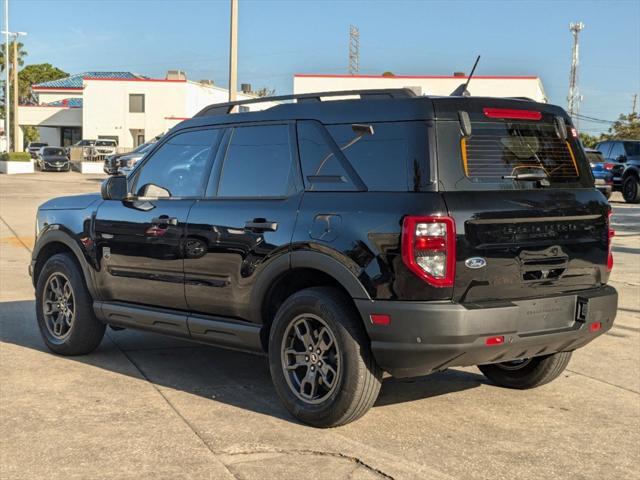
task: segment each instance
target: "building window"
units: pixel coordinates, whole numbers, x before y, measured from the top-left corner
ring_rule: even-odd
[[[145,98],[144,94],[129,94],[129,113],[145,113]]]

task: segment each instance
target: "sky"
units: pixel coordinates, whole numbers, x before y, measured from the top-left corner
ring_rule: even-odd
[[[294,73],[347,73],[349,24],[356,25],[360,31],[360,74],[380,74],[387,70],[399,75],[449,75],[456,71],[469,72],[477,54],[482,56],[476,75],[538,75],[551,102],[566,108],[572,45],[569,23],[581,21],[586,25],[580,36],[579,86],[583,99],[580,114],[608,121],[632,110],[633,94],[640,94],[640,0],[600,1],[530,1],[324,0],[239,0],[238,83],[250,83],[254,88],[271,87],[279,94],[291,93]],[[168,69],[184,69],[191,80],[211,79],[220,86],[228,85],[229,0],[10,0],[10,30],[28,32],[23,41],[28,54],[26,63],[50,63],[70,73],[100,70],[125,70],[153,77],[163,77]],[[608,123],[582,121],[579,130],[594,134],[608,129]]]

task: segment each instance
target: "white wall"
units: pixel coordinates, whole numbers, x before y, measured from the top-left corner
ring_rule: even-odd
[[[134,147],[134,139],[131,133],[131,129],[143,129],[145,133],[145,139],[149,139],[166,131],[166,117],[185,117],[186,82],[141,81],[85,80],[82,121],[83,131],[83,138],[94,139],[100,136],[118,136],[120,147]],[[145,113],[129,113],[129,94],[145,94]]]
[[[399,88],[410,87],[420,87],[422,95],[438,95],[447,96],[461,84],[466,81],[466,77],[443,77],[399,76],[393,77],[334,75],[319,76],[295,75],[294,80],[294,93],[298,94],[328,91]],[[539,77],[475,77],[471,80],[468,91],[475,96],[512,97],[525,96],[541,102],[546,102],[546,96]]]
[[[19,106],[18,114],[19,124],[27,126],[45,126],[58,127],[62,126],[75,127],[82,127],[82,108],[57,107],[35,106]]]
[[[61,90],[39,91],[35,88],[33,92],[37,93],[38,99],[38,103],[40,105],[70,98],[81,98],[83,95],[83,91],[71,89],[72,90]]]

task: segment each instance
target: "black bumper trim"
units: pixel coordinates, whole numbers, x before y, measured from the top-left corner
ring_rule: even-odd
[[[373,354],[380,367],[397,377],[408,377],[422,375],[450,367],[495,363],[571,350],[581,347],[611,328],[617,311],[617,292],[611,286],[571,294],[546,298],[467,305],[439,302],[414,302],[355,300],[370,338]],[[370,314],[386,314],[392,316],[389,326],[373,325],[370,320]],[[579,299],[588,301],[588,310],[584,321],[576,320],[576,307]],[[486,337],[505,336],[503,345],[485,346]],[[592,333],[589,327],[596,322],[602,323],[600,329]]]

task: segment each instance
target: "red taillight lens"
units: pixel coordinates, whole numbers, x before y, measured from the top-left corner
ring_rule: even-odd
[[[540,120],[542,117],[542,113],[538,111],[528,110],[508,109],[496,108],[484,108],[483,111],[484,115],[489,118],[513,119],[530,120]]]
[[[615,166],[615,164],[611,163],[605,163],[604,165],[604,169],[608,170],[612,170]]]
[[[493,337],[490,337],[485,340],[485,344],[488,346],[500,345],[504,344],[504,336],[497,336]]]
[[[453,219],[449,217],[432,216],[426,217],[408,216],[404,218],[402,234],[402,259],[406,266],[417,275],[431,285],[438,287],[449,287],[453,285],[455,273],[455,224]]]
[[[601,322],[597,321],[599,322],[594,322],[589,325],[589,331],[592,332],[596,332],[600,330],[602,325]]]
[[[612,247],[612,239],[615,235],[615,230],[611,226],[611,221],[612,211],[609,211],[607,221],[608,238],[607,239],[608,246],[607,269],[608,273],[612,271],[614,260],[613,262]]]

